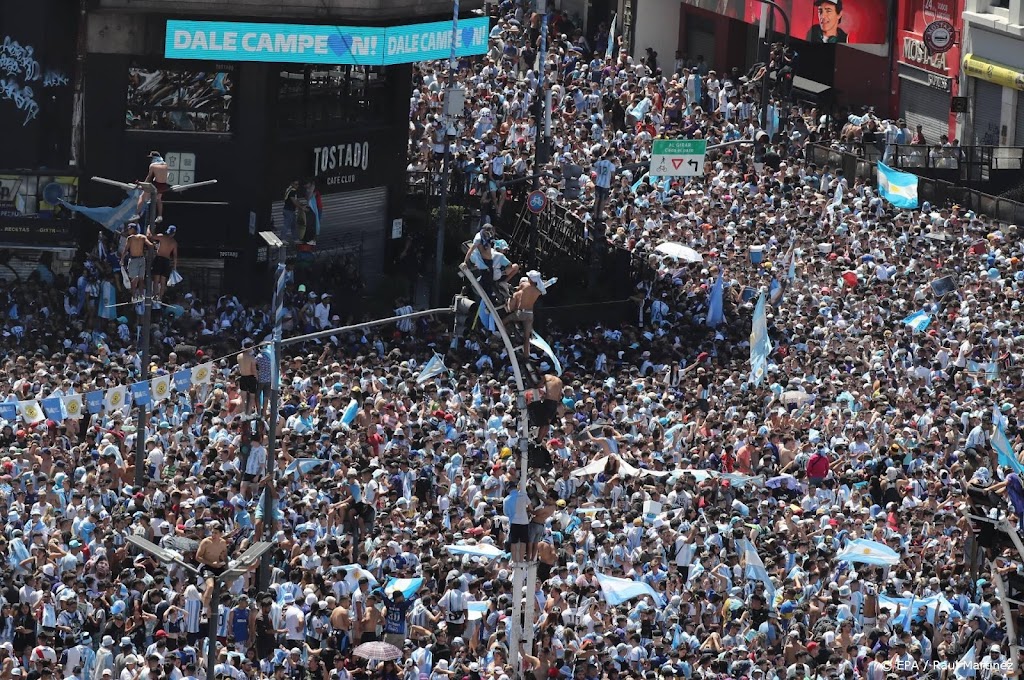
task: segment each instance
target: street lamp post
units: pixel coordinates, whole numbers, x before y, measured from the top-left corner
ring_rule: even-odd
[[[151,255],[147,249],[145,256],[145,289],[143,305],[143,315],[140,333],[141,371],[140,379],[144,382],[149,379],[149,359],[152,313],[152,298]],[[145,485],[145,438],[148,415],[148,409],[139,404],[136,423],[135,458],[135,475],[134,479],[135,489]],[[154,197],[158,191],[152,183],[127,183],[95,176],[90,179],[97,182],[120,188],[130,193],[139,188],[148,196],[146,219],[146,231],[147,237],[154,222]],[[195,183],[171,186],[167,192],[178,193],[189,189],[216,184],[218,180],[207,180]]]
[[[539,70],[536,96],[537,100],[537,111],[535,141],[534,172],[532,184],[532,191],[540,190],[541,167],[547,163],[550,149],[550,109],[547,99],[549,93],[545,89],[547,50],[548,17],[546,0],[537,0],[537,11],[542,14],[541,22],[540,47],[538,57]],[[531,211],[531,225],[528,241],[528,257],[539,263],[537,248],[539,225],[539,213]]]
[[[532,651],[534,626],[533,621],[534,615],[537,565],[535,561],[514,563],[513,568],[512,627],[509,642],[509,661],[518,677],[522,678],[522,667],[520,663],[520,641],[524,643],[528,652]],[[529,464],[528,454],[529,446],[529,425],[522,369],[514,346],[497,309],[467,265],[461,264],[459,268],[461,274],[479,297],[481,305],[485,306],[494,321],[509,358],[518,394],[516,401],[519,414],[520,435],[519,440],[521,459],[519,471],[519,492],[526,495]],[[521,592],[525,585],[526,591],[525,602]],[[455,306],[460,305],[457,297]]]
[[[217,654],[217,615],[220,593],[225,585],[244,575],[258,564],[261,557],[275,545],[270,542],[255,542],[235,560],[228,562],[228,568],[219,575],[212,575],[213,583],[210,610],[208,614],[206,680],[215,680],[215,670]],[[198,579],[203,577],[203,570],[195,565],[185,562],[181,554],[175,551],[163,548],[137,535],[133,535],[126,538],[128,543],[141,550],[150,554],[163,563],[176,565]]]
[[[268,442],[267,446],[268,466],[268,485],[276,487],[276,433],[279,419],[280,379],[278,374],[282,349],[286,346],[307,341],[315,340],[346,332],[359,330],[430,316],[454,313],[454,307],[436,308],[369,321],[358,324],[328,329],[285,339],[280,336],[279,323],[284,285],[280,269],[283,265],[284,250],[282,247],[279,251],[279,273],[275,290],[274,310],[277,317],[274,336],[271,342],[274,348],[274,357],[272,363],[273,375],[272,379],[270,412],[268,420]],[[274,497],[269,488],[264,490],[263,504],[264,532],[274,522]],[[270,571],[269,559],[260,563],[257,582],[260,590],[264,591],[269,587]],[[271,243],[262,233],[261,237]]]

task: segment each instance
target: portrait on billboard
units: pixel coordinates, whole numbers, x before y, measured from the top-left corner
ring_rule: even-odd
[[[811,43],[848,43],[848,35],[841,25],[843,13],[843,0],[814,0],[816,22],[808,32],[806,40]]]
[[[790,36],[814,44],[884,44],[886,40],[889,5],[889,0],[782,0],[777,3],[786,11],[790,19]],[[745,21],[755,24],[759,21],[764,4],[756,0],[746,0]],[[776,13],[774,24],[775,30],[781,33],[784,29],[781,17]]]
[[[128,73],[127,107],[125,121],[126,128],[134,130],[160,130],[207,133],[231,133],[232,104],[235,86],[233,67],[227,66],[196,67],[185,69],[132,65]]]

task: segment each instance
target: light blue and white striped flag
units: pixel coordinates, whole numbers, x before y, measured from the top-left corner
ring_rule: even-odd
[[[997,427],[991,437],[991,443],[997,454],[998,462],[1001,466],[1009,467],[1015,472],[1019,474],[1024,474],[1024,465],[1020,461],[1005,433],[1002,427]]]
[[[767,359],[772,349],[772,345],[767,332],[766,296],[763,290],[758,299],[753,316],[752,331],[750,338],[750,352],[751,374],[750,381],[756,385],[760,384],[767,372]]]
[[[878,191],[882,197],[895,207],[903,209],[916,209],[918,205],[918,177],[911,173],[894,170],[882,163],[877,163],[877,172]]]
[[[448,370],[444,363],[443,359],[439,354],[435,353],[423,368],[417,378],[417,384],[421,385],[434,378],[447,372]]]
[[[295,476],[305,475],[323,464],[325,461],[314,458],[301,458],[297,459],[293,459],[287,466],[282,474],[283,477],[287,478],[294,475]]]
[[[924,332],[931,323],[932,319],[930,314],[922,310],[920,310],[911,314],[903,319],[903,323],[911,328],[915,332]]]
[[[359,411],[359,402],[355,399],[351,399],[349,404],[343,414],[342,419],[342,423],[349,426],[355,419]]]

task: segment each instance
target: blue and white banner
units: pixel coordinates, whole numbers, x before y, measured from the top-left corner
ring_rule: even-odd
[[[101,412],[104,407],[104,392],[97,390],[86,394],[86,403],[88,411],[93,414]]]
[[[903,209],[916,209],[918,205],[918,177],[911,173],[894,170],[882,163],[877,163],[877,178],[879,195],[895,207]]]
[[[750,338],[750,353],[751,373],[750,382],[758,386],[767,373],[767,361],[772,349],[772,345],[767,333],[766,296],[763,291],[757,300],[752,322],[752,330]]]
[[[538,348],[547,356],[552,365],[555,375],[562,376],[563,369],[559,360],[550,346],[540,335],[534,332],[531,337],[530,342],[531,346]]]
[[[417,384],[421,385],[434,378],[447,372],[448,370],[444,363],[443,358],[435,352],[431,359],[424,366],[416,380]]]
[[[359,410],[359,402],[355,399],[351,399],[342,416],[342,423],[345,425],[350,425],[354,422]]]
[[[837,560],[855,563],[862,563],[877,566],[893,566],[901,562],[901,557],[896,551],[881,543],[866,539],[856,539],[849,542],[845,548],[835,555]]]
[[[131,394],[132,400],[136,405],[143,406],[148,406],[152,401],[149,381],[145,382],[136,383],[131,386]]]
[[[664,601],[660,594],[647,583],[624,578],[613,577],[605,574],[595,573],[596,577],[608,604],[616,606],[632,599],[645,596],[651,597],[657,606],[664,606]]]
[[[909,327],[915,332],[924,332],[928,327],[932,320],[931,315],[922,310],[912,313],[903,319],[903,323]]]
[[[61,199],[60,204],[69,210],[80,213],[93,220],[115,233],[120,233],[130,218],[135,215],[137,211],[138,197],[142,194],[142,190],[132,190],[123,202],[117,206],[111,207],[88,207],[71,204]]]
[[[61,397],[51,397],[41,401],[40,404],[48,418],[57,422],[61,421],[67,417],[64,412],[63,407],[63,403]]]
[[[10,423],[16,420],[18,415],[16,402],[11,402],[5,401],[0,403],[0,418]]]
[[[191,386],[191,378],[192,374],[191,370],[187,369],[176,372],[173,376],[174,387],[177,391],[182,392],[187,391]]]
[[[301,458],[299,459],[293,459],[286,467],[282,474],[283,478],[305,475],[325,463],[325,461],[314,458]]]
[[[991,437],[991,444],[997,455],[999,465],[1011,468],[1012,471],[1020,474],[1024,474],[1024,465],[1020,461],[1005,433],[1001,427],[997,427]]]
[[[406,600],[411,600],[422,586],[424,578],[405,578],[401,579],[390,577],[386,581],[383,590],[390,598],[395,590],[401,591]]]
[[[720,271],[716,281],[713,285],[709,298],[709,305],[706,320],[706,325],[711,328],[716,328],[724,322],[724,286],[722,272]]]
[[[488,48],[489,17],[475,17],[461,21],[453,27],[453,22],[447,21],[387,27],[372,27],[210,21],[167,20],[164,57],[168,58],[221,61],[379,66],[450,58],[454,37],[454,52],[459,57],[485,54]]]
[[[470,545],[458,544],[456,545],[446,545],[445,548],[451,555],[463,555],[488,559],[503,558],[509,554],[490,544],[484,544]]]

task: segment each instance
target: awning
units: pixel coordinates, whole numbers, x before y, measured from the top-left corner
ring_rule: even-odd
[[[1016,68],[999,64],[973,55],[969,53],[963,57],[963,72],[972,77],[987,81],[1008,88],[1024,91],[1024,73]]]
[[[813,95],[819,95],[831,89],[831,86],[829,85],[798,76],[794,76],[793,81],[793,88],[806,92]]]

